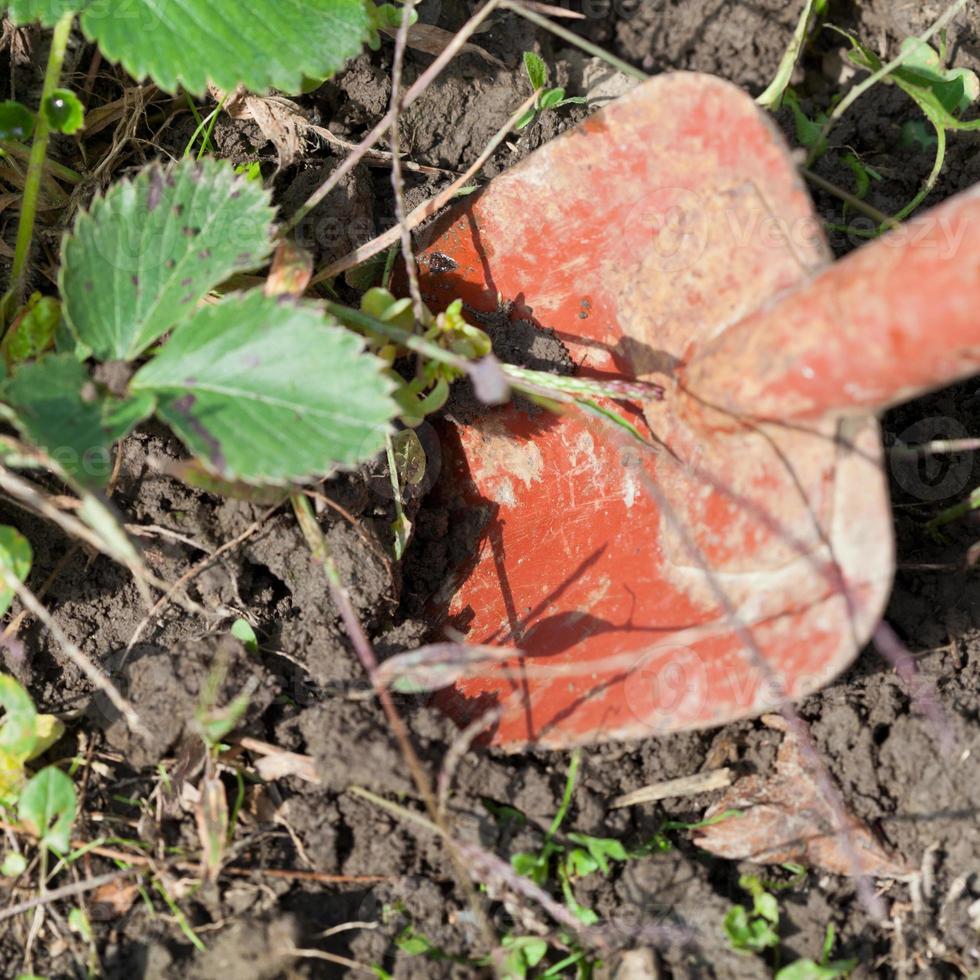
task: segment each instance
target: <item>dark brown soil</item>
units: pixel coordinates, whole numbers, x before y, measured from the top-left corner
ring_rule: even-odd
[[[203,888],[186,864],[161,872],[187,919],[184,930],[157,892],[95,925],[95,950],[105,976],[121,978],[288,978],[347,976],[346,968],[292,951],[321,950],[406,977],[478,976],[479,940],[440,839],[349,792],[353,784],[415,809],[413,784],[290,511],[214,497],[161,474],[160,463],[181,454],[166,431],[148,426],[125,443],[113,501],[129,524],[142,526],[148,563],[167,582],[259,521],[259,529],[192,580],[188,597],[209,611],[204,618],[171,603],[149,622],[129,656],[123,654],[145,613],[137,590],[120,568],[76,548],[44,597],[64,632],[118,679],[154,734],[150,744],[137,740],[35,624],[4,655],[5,668],[27,684],[40,707],[72,718],[54,757],[91,760],[76,838],[139,839],[152,856],[200,855],[189,787],[197,785],[202,763],[193,721],[211,683],[220,705],[245,689],[250,706],[235,733],[313,757],[319,784],[285,776],[264,787],[245,785],[229,863],[240,869],[298,869],[300,876],[225,875]],[[911,865],[929,864],[931,886],[915,901],[904,883],[881,888],[888,921],[875,922],[850,881],[814,872],[779,893],[783,961],[818,956],[829,923],[838,930],[834,958],[856,957],[855,977],[961,977],[980,971],[980,591],[964,557],[979,535],[972,517],[951,526],[941,541],[923,531],[923,518],[963,498],[980,480],[971,456],[952,456],[920,469],[895,466],[891,472],[900,567],[887,616],[941,704],[948,744],[878,653],[869,648],[845,676],[800,707],[849,807]],[[773,960],[732,951],[721,927],[725,912],[745,899],[738,874],[760,869],[714,859],[692,846],[683,832],[669,832],[672,847],[580,881],[575,894],[604,921],[606,970],[614,970],[619,950],[652,947],[664,977],[771,977]],[[389,560],[391,506],[383,473],[368,470],[331,479],[321,489],[350,519],[325,504],[320,518],[364,626],[381,655],[413,648],[429,636],[423,608],[470,532],[430,498],[411,502],[416,536],[401,566]],[[695,69],[722,75],[756,95],[770,80],[791,35],[800,5],[771,0],[574,0],[587,15],[574,29],[644,70]],[[402,119],[403,145],[415,162],[457,171],[471,161],[523,97],[520,52],[537,47],[551,66],[553,81],[599,102],[625,88],[609,70],[511,14],[499,14],[475,40],[507,67],[464,53]],[[697,821],[713,797],[609,811],[610,798],[648,783],[730,763],[742,771],[766,771],[774,759],[777,735],[754,721],[719,730],[588,749],[564,829],[642,844],[668,820]],[[452,813],[460,839],[476,840],[501,857],[536,847],[560,803],[569,757],[561,752],[511,756],[471,751],[457,770]],[[868,200],[886,212],[911,199],[932,163],[930,155],[901,145],[901,126],[919,113],[899,91],[880,85],[848,114],[833,134],[834,146],[849,146],[882,175]],[[389,170],[361,167],[299,229],[321,260],[335,258],[392,224]],[[303,103],[338,135],[356,142],[384,112],[390,94],[390,44],[365,55]],[[920,441],[973,434],[980,396],[973,381],[904,406],[884,419],[887,440]],[[832,3],[829,18],[884,51],[929,25],[939,4]],[[839,86],[841,38],[824,32],[812,46],[797,79],[805,109],[824,109]],[[421,697],[398,700],[423,762],[435,777],[456,733]],[[34,945],[33,972],[50,977],[84,976],[87,949],[51,919]],[[5,506],[0,517],[28,534],[37,556],[29,584],[38,588],[73,544],[47,526]],[[980,135],[954,135],[932,204],[980,179]],[[545,117],[498,152],[484,172],[491,177],[587,113],[572,106]],[[286,213],[299,205],[337,160],[324,152],[278,175],[277,197]],[[222,122],[214,137],[225,156],[275,163],[275,152],[252,125]],[[950,35],[954,64],[980,69],[980,14],[970,12]],[[0,929],[0,976],[22,970],[29,918],[20,916]],[[453,30],[470,12],[461,0],[422,0],[420,20]],[[495,901],[490,906],[499,934],[532,932],[537,911]],[[514,354],[561,363],[560,343],[514,336],[498,340]],[[428,939],[439,955],[409,956],[395,941],[406,927]],[[261,647],[250,654],[227,634],[240,616],[253,624]],[[444,178],[408,174],[409,204],[431,195]],[[528,820],[518,831],[493,818],[484,800],[517,808]],[[816,166],[827,179],[851,187],[850,173],[831,151]],[[79,879],[114,869],[112,861],[89,856],[75,866]],[[318,882],[309,873],[382,877],[382,884]],[[194,126],[190,119],[169,129],[167,147],[179,153]],[[841,223],[840,204],[818,193],[817,205],[828,222]],[[409,51],[406,76],[414,79],[431,58]],[[221,774],[231,800],[240,788],[230,768]],[[839,254],[859,243],[840,233],[831,241]],[[789,881],[790,874],[766,868],[764,877]],[[193,928],[207,950],[194,949],[188,931]]]

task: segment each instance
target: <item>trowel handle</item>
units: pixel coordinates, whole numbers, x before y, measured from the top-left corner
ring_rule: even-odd
[[[802,420],[835,413],[876,412],[934,388],[980,372],[980,184],[835,263],[806,284],[777,298],[728,329],[691,361],[680,384],[694,399],[687,407],[709,425],[725,428],[725,416],[747,416],[755,419]]]

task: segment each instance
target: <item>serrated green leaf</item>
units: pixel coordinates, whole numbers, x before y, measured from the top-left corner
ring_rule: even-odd
[[[18,803],[18,815],[21,821],[39,837],[40,844],[60,853],[66,853],[70,847],[70,835],[75,816],[77,798],[74,786],[70,778],[55,766],[47,766],[30,779],[21,791]]]
[[[0,102],[0,140],[4,141],[13,140],[25,141],[32,133],[35,125],[35,116],[28,108],[19,102],[12,100]]]
[[[168,423],[205,466],[222,478],[274,484],[303,480],[369,459],[383,448],[385,435],[397,410],[382,361],[364,352],[362,339],[341,327],[313,304],[271,298],[255,293],[231,296],[222,303],[202,309],[189,321],[178,328],[161,353],[135,375],[130,389],[150,392],[159,399],[158,415]]]
[[[207,158],[198,162],[186,160],[165,169],[153,166],[142,171],[135,180],[118,183],[85,214],[80,215],[63,246],[60,282],[67,320],[78,338],[101,359],[132,360],[175,324],[192,313],[202,297],[232,274],[261,265],[272,250],[270,198],[261,186],[236,176],[230,164]]]
[[[46,26],[52,26],[64,14],[70,12],[77,12],[84,8],[86,0],[11,0],[8,4],[8,14],[15,24],[21,24],[38,20]]]
[[[171,93],[181,87],[196,95],[204,95],[209,81],[230,93],[240,84],[259,94],[271,88],[298,93],[305,77],[323,78],[337,71],[346,60],[358,54],[368,35],[369,19],[364,0],[189,0],[178,3],[142,0],[13,0],[9,10],[16,24],[38,19],[50,27],[65,11],[79,11],[83,30],[110,61],[120,62],[138,81],[149,76],[158,86]]]
[[[125,399],[116,398],[101,390],[92,382],[84,366],[71,354],[53,354],[36,361],[21,365],[2,387],[2,396],[15,410],[15,423],[26,440],[44,450],[55,459],[73,476],[90,485],[104,482],[111,470],[109,451],[113,443],[127,434],[134,426],[152,413],[155,400],[145,392]]]
[[[70,135],[75,133],[84,126],[84,109],[78,97],[71,91],[67,89],[57,89],[43,102],[42,109],[52,130]]]
[[[540,56],[533,52],[528,51],[523,53],[523,63],[532,87],[535,91],[542,88],[547,84],[548,72],[546,64]]]

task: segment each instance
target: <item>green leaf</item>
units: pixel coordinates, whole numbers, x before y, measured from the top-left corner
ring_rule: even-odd
[[[8,100],[0,103],[0,141],[18,140],[23,141],[30,137],[35,125],[35,116],[28,108],[19,102],[12,100]]]
[[[540,56],[533,52],[528,51],[523,53],[523,60],[524,66],[533,89],[536,91],[543,88],[547,84],[548,74],[548,70],[545,62]]]
[[[548,879],[548,859],[539,854],[528,852],[518,852],[511,856],[510,863],[515,872],[534,881],[537,885],[543,885]]]
[[[12,527],[4,525],[0,527],[0,567],[9,572],[21,582],[25,581],[31,567],[33,557],[31,545],[25,537]],[[0,616],[5,614],[9,608],[15,594],[13,589],[0,582]],[[9,712],[11,707],[0,693],[0,702]],[[0,682],[9,681],[9,678],[0,677]],[[30,700],[24,691],[24,696],[30,704]],[[0,745],[4,744],[0,737]]]
[[[21,365],[1,389],[4,398],[15,410],[15,423],[26,440],[42,448],[62,465],[67,472],[89,485],[104,483],[111,470],[109,451],[113,443],[127,434],[134,426],[152,413],[155,402],[150,394],[142,393],[122,400],[99,389],[90,378],[84,366],[71,354],[52,354],[39,360]]]
[[[0,344],[0,349],[8,366],[40,356],[54,344],[57,330],[61,320],[61,305],[56,298],[35,292],[17,315]]]
[[[818,155],[822,155],[827,149],[826,139],[822,136],[822,128],[827,119],[825,115],[821,113],[812,122],[802,110],[796,95],[792,90],[788,90],[784,93],[783,100],[784,104],[789,106],[793,115],[796,134],[799,142],[802,146],[815,151]]]
[[[599,869],[606,875],[609,871],[609,860],[626,861],[629,856],[621,841],[611,838],[600,838],[578,833],[569,833],[569,838],[585,848]]]
[[[250,703],[250,696],[245,692],[238,694],[227,706],[220,708],[216,707],[198,710],[196,717],[197,725],[202,737],[207,744],[213,747],[218,745],[224,737],[236,727],[244,715]]]
[[[38,19],[50,27],[65,11],[79,11],[84,35],[97,42],[105,58],[122,64],[137,81],[149,76],[160,87],[171,93],[182,87],[196,95],[204,95],[209,80],[228,93],[241,84],[258,93],[274,88],[298,93],[305,77],[323,78],[337,71],[348,59],[358,54],[368,34],[369,19],[364,0],[189,0],[178,3],[147,0],[13,0],[10,10],[16,24]]]
[[[966,69],[943,69],[937,52],[918,38],[906,38],[900,52],[906,55],[906,60],[889,74],[884,81],[895,84],[908,94],[937,128],[953,130],[980,130],[980,120],[962,121],[956,117],[980,97],[980,80],[975,73]],[[847,57],[853,63],[870,72],[876,72],[884,66],[877,54],[847,32],[834,28],[850,41],[852,48]]]
[[[0,867],[0,873],[5,877],[16,877],[23,873],[27,867],[27,861],[24,855],[20,853],[11,851],[7,852]]]
[[[852,959],[823,964],[819,964],[810,959],[802,959],[781,968],[775,975],[775,980],[835,980],[845,976],[857,966],[857,959]]]
[[[539,100],[539,106],[542,110],[556,107],[565,98],[565,92],[564,88],[558,87],[546,91],[542,94]]]
[[[91,942],[93,937],[92,934],[91,924],[84,910],[80,907],[75,907],[70,912],[68,918],[68,923],[71,930],[81,935],[86,941]]]
[[[566,856],[565,860],[567,872],[571,877],[583,877],[590,874],[599,869],[599,864],[597,860],[585,850],[581,848],[574,848]]]
[[[518,119],[513,128],[517,131],[524,129],[535,119],[538,111],[535,107],[531,107],[524,112]]]
[[[903,146],[909,146],[924,150],[933,150],[938,142],[934,130],[921,120],[908,120],[902,125],[900,141]]]
[[[48,27],[53,26],[62,15],[69,12],[79,12],[85,5],[86,0],[10,0],[8,7],[9,16],[15,24],[20,24],[40,20],[43,25]]]
[[[66,853],[70,848],[70,834],[75,819],[76,793],[71,779],[59,769],[49,765],[36,774],[22,789],[18,804],[18,814],[21,821],[39,837],[40,844],[60,853]]]
[[[75,133],[84,126],[84,109],[82,104],[75,94],[67,89],[56,89],[45,101],[41,107],[52,130],[70,135]]]
[[[130,389],[154,394],[159,400],[158,413],[210,471],[223,478],[258,483],[279,484],[311,478],[369,459],[383,448],[385,435],[397,410],[382,361],[364,352],[362,339],[344,329],[313,304],[274,299],[255,293],[231,296],[218,305],[206,307],[176,330],[162,352],[136,374]]]
[[[411,956],[426,954],[437,951],[437,947],[424,935],[415,931],[409,924],[399,934],[395,940],[396,946],[403,952]]]
[[[253,653],[257,653],[259,649],[257,638],[254,630],[247,620],[239,618],[233,622],[230,633],[241,642],[248,652]]]
[[[31,756],[36,740],[36,730],[37,712],[29,694],[18,682],[8,675],[0,675],[0,705],[5,711],[0,728],[0,753],[25,761]]]
[[[98,358],[132,360],[180,320],[192,314],[201,298],[233,273],[261,266],[272,249],[270,230],[273,216],[267,193],[257,184],[237,177],[229,164],[208,158],[201,161],[184,160],[163,170],[155,165],[143,170],[134,181],[119,182],[85,214],[80,215],[63,247],[60,283],[68,322],[77,336]]]
[[[770,923],[760,918],[750,918],[749,914],[743,906],[737,905],[730,908],[726,914],[723,923],[724,929],[733,948],[740,951],[758,952],[777,946],[779,942],[778,936]]]

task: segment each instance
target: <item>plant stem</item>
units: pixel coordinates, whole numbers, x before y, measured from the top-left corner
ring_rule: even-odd
[[[324,571],[332,597],[350,640],[384,711],[393,734],[431,821],[446,841],[447,850],[462,890],[470,906],[476,923],[490,952],[498,945],[495,933],[473,884],[466,864],[460,854],[456,843],[442,819],[431,784],[411,742],[408,731],[386,687],[379,682],[377,657],[357,615],[307,497],[295,491],[289,497],[301,531],[314,559]]]
[[[403,227],[413,229],[447,205],[483,166],[513,129],[519,119],[538,97],[535,92],[526,98],[491,139],[474,163],[445,189],[417,207],[405,218],[403,224],[395,226],[376,238],[320,270],[311,280],[311,285],[333,278],[342,272],[365,261],[385,248],[398,243]],[[382,281],[388,282],[387,274]]]
[[[63,64],[75,15],[70,12],[62,15],[55,26],[41,96],[41,105],[37,117],[36,131],[32,145],[19,220],[17,238],[13,262],[10,287],[3,299],[0,317],[5,325],[13,307],[19,306],[23,299],[27,262],[31,247],[40,189],[51,131],[43,108],[59,85]]]
[[[803,49],[816,0],[806,0],[793,36],[780,64],[773,80],[764,92],[756,100],[757,104],[771,110],[777,109],[781,103],[783,95],[791,79],[793,71]]]
[[[354,151],[347,157],[311,195],[305,204],[280,226],[279,237],[285,236],[301,222],[357,164],[384,134],[390,129],[395,113],[390,107],[386,114],[364,138]],[[401,100],[400,109],[405,110],[421,95],[462,48],[465,43],[478,27],[497,7],[499,0],[488,0],[454,35],[451,41],[407,90]]]
[[[616,57],[571,31],[557,24],[516,0],[500,0],[500,6],[513,12],[591,55],[604,61],[625,75],[641,81],[647,80],[651,76]]]
[[[44,166],[46,171],[66,182],[75,185],[82,183],[85,177],[56,160],[46,160]],[[15,140],[0,142],[0,151],[5,154],[15,159],[26,161],[30,160],[31,148]]]
[[[836,122],[859,97],[905,62],[914,53],[914,48],[909,46],[863,81],[850,90],[847,94],[836,106],[824,125],[807,161],[807,166],[811,166],[816,156],[816,147],[824,143]],[[956,0],[928,29],[919,36],[919,40],[926,43],[937,33],[945,28],[966,4],[968,0]]]

